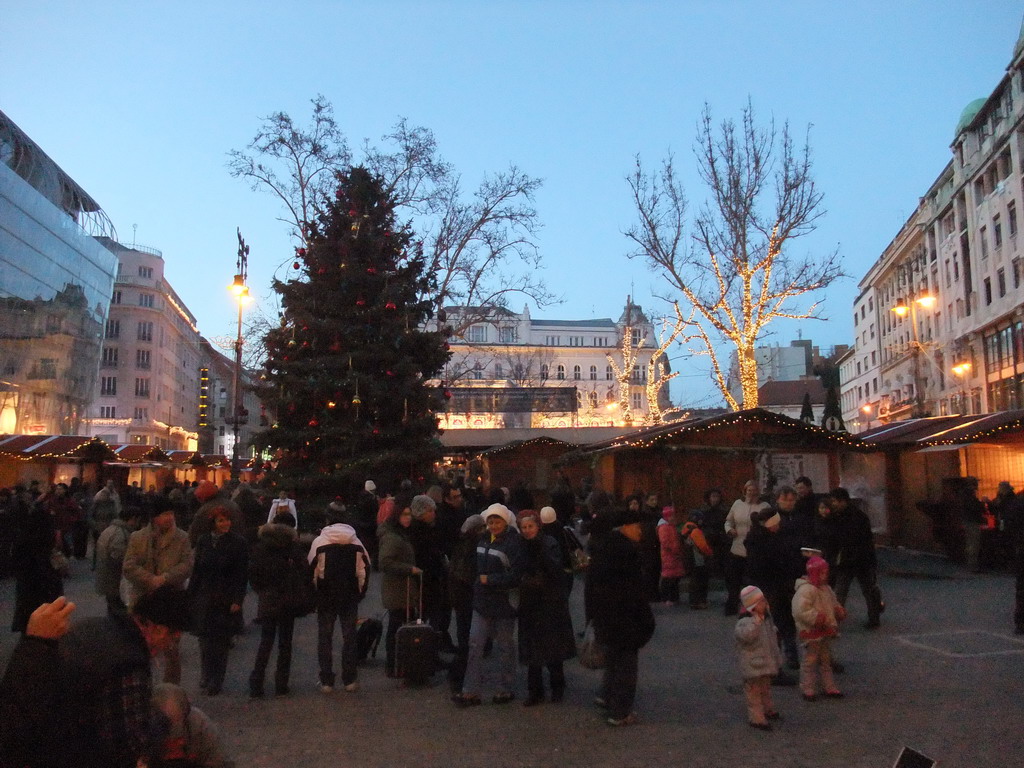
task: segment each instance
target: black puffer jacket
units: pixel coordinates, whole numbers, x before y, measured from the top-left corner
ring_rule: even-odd
[[[249,581],[258,598],[257,621],[274,621],[294,614],[293,608],[298,598],[299,585],[304,580],[312,578],[304,550],[299,546],[295,530],[289,526],[276,524],[266,524],[259,528],[258,541],[251,555],[249,567]]]
[[[585,590],[585,600],[588,616],[593,623],[597,640],[610,647],[623,650],[639,650],[651,639],[655,628],[655,619],[643,590],[640,556],[636,545],[618,530],[614,530],[592,543],[592,559],[588,569]]]

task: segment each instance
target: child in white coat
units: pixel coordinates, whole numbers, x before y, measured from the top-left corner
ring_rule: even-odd
[[[783,658],[778,643],[778,634],[770,613],[767,601],[760,589],[754,586],[746,586],[739,592],[743,609],[735,629],[741,671],[744,681],[744,686],[750,727],[771,732],[772,726],[769,721],[782,719],[773,704],[771,694],[771,678],[779,673]]]
[[[800,671],[800,685],[803,697],[807,701],[817,701],[819,677],[823,695],[832,698],[840,698],[844,695],[836,688],[832,674],[831,644],[838,635],[838,626],[847,614],[828,585],[829,567],[825,560],[816,556],[808,558],[806,566],[807,576],[796,580],[796,589],[792,602],[792,611],[801,642],[805,649]]]

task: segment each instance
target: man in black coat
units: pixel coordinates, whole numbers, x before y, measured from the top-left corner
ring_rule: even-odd
[[[166,648],[188,624],[188,608],[185,594],[167,585],[139,597],[130,615],[89,618],[75,624],[68,632],[67,621],[74,606],[62,598],[40,607],[31,618],[26,633],[14,651],[0,687],[0,765],[4,768],[134,768],[149,748],[151,725],[151,687],[150,658]]]
[[[655,627],[655,620],[643,590],[641,560],[638,547],[642,536],[642,516],[638,510],[626,510],[620,526],[592,542],[593,549],[585,587],[585,602],[588,615],[592,620],[597,640],[606,648],[607,655],[601,691],[595,703],[608,710],[608,724],[614,726],[628,725],[636,720],[633,710],[638,676],[638,652],[652,637]]]
[[[837,598],[844,608],[849,589],[854,579],[858,581],[865,599],[868,617],[865,628],[872,629],[880,627],[880,614],[885,609],[877,582],[877,560],[870,520],[862,509],[851,501],[850,493],[844,488],[838,487],[830,492],[830,505],[836,518],[837,532],[835,563],[835,592]]]
[[[796,638],[796,630],[792,612],[792,602],[795,586],[795,580],[804,574],[804,562],[800,552],[800,542],[793,534],[784,530],[783,515],[790,516],[796,501],[796,493],[790,486],[783,486],[778,489],[774,506],[760,512],[745,540],[747,576],[747,582],[760,588],[768,601],[772,616],[778,629],[788,666],[792,669],[799,669],[799,659]]]

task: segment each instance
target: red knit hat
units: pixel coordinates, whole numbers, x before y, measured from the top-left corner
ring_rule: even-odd
[[[201,503],[205,503],[219,493],[217,486],[212,482],[208,480],[204,480],[196,487],[194,494],[196,498]]]

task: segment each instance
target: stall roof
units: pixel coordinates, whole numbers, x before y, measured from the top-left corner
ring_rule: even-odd
[[[441,444],[447,449],[466,449],[485,450],[502,446],[514,442],[520,443],[541,437],[547,437],[575,445],[583,445],[617,436],[637,432],[636,428],[618,427],[576,427],[556,428],[547,428],[471,429],[450,429],[443,432],[440,437]]]
[[[181,464],[190,464],[194,466],[206,466],[206,462],[201,454],[195,451],[179,450],[174,450],[167,453],[169,459],[172,463]]]
[[[107,443],[100,438],[72,435],[14,435],[0,439],[0,453],[22,459],[47,458],[99,458],[104,460],[113,459],[114,455]]]
[[[858,435],[868,446],[879,448],[902,446],[923,447],[972,443],[983,440],[1014,436],[1024,437],[1024,410],[1014,410],[978,415],[931,417],[901,421],[878,427]]]
[[[804,432],[807,436],[858,448],[863,447],[859,439],[847,433],[833,432],[784,415],[758,408],[717,415],[705,418],[690,419],[642,429],[636,432],[586,446],[582,449],[582,453],[587,454],[631,448],[647,448],[669,439],[675,440],[690,434],[721,428],[737,423],[752,422],[785,426],[797,432]]]
[[[544,435],[525,440],[518,440],[512,441],[500,446],[496,446],[483,452],[480,456],[489,457],[505,451],[529,446],[550,445],[562,446],[566,451],[578,448],[578,444],[567,442]]]
[[[137,464],[145,462],[168,462],[172,460],[159,446],[134,444],[115,444],[110,446],[116,456],[116,461],[132,464]]]

